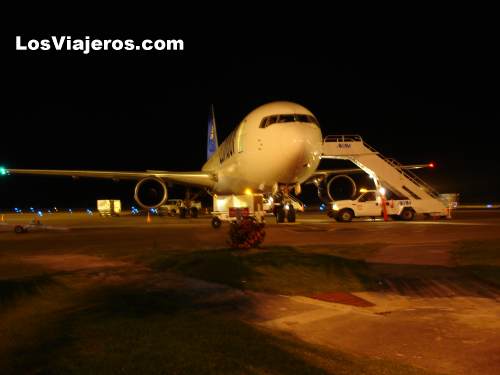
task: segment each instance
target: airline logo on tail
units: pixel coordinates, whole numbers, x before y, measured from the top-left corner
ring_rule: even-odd
[[[207,151],[207,160],[217,151],[218,145],[216,126],[216,125],[213,106],[212,106],[208,121],[208,128]]]

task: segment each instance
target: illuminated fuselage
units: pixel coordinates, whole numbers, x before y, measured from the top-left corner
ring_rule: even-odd
[[[259,107],[246,116],[238,126],[219,147],[214,155],[205,164],[201,170],[215,173],[217,181],[212,190],[218,194],[241,194],[250,188],[253,192],[271,192],[276,185],[293,185],[306,181],[316,170],[320,161],[322,142],[322,135],[321,130],[313,114],[302,106],[289,102],[274,102]]]

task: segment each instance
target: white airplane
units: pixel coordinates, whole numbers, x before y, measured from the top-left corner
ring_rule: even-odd
[[[213,114],[209,122],[207,150],[207,161],[200,170],[183,172],[150,170],[140,172],[118,171],[50,170],[0,168],[0,174],[13,174],[46,175],[96,178],[137,180],[134,197],[138,204],[146,209],[159,207],[164,204],[168,197],[166,182],[202,188],[213,194],[243,194],[249,191],[261,193],[270,196],[281,190],[294,190],[297,195],[301,192],[301,183],[312,182],[318,186],[318,194],[322,195],[319,182],[324,181],[325,177],[333,173],[341,173],[360,172],[359,168],[325,171],[317,170],[322,155],[322,133],[317,119],[308,109],[296,103],[281,101],[263,105],[250,112],[219,146],[217,140],[215,121]],[[326,193],[329,194],[329,184]]]
[[[218,147],[215,123],[213,116],[209,124],[208,160],[199,171],[182,172],[150,170],[137,172],[116,171],[55,170],[33,169],[3,169],[3,174],[17,174],[104,178],[118,180],[126,179],[139,180],[134,193],[137,203],[146,208],[160,207],[167,198],[166,182],[205,188],[216,194],[243,194],[247,188],[255,192],[269,193],[276,190],[278,186],[297,186],[311,177],[315,172],[320,160],[322,140],[322,134],[316,117],[303,106],[289,102],[273,102],[259,107],[247,115]],[[141,187],[147,182],[156,183],[163,193],[155,204],[147,204],[141,201]]]

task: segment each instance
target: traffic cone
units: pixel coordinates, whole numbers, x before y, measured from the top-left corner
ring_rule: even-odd
[[[150,224],[151,223],[151,219],[149,211],[148,210],[147,219],[147,223]]]
[[[382,204],[383,214],[384,221],[388,221],[388,216],[386,202],[385,196],[382,196],[381,199]]]

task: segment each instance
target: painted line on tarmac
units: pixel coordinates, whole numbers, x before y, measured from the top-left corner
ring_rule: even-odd
[[[382,220],[374,220],[376,221],[368,220],[356,220],[352,222],[352,224],[361,223],[388,223],[398,225],[448,225],[477,226],[500,225],[500,223],[488,223],[466,222],[457,222],[443,221],[439,222],[435,221],[413,221],[409,222],[401,221],[391,221],[385,222]],[[302,219],[296,224],[300,224],[300,222],[304,222],[324,224],[347,225],[350,223],[344,223],[336,224],[336,222],[329,221],[325,221],[320,219]]]
[[[392,223],[411,225],[415,225],[419,224],[424,225],[451,225],[472,226],[483,226],[496,225],[500,225],[497,223],[498,224],[490,223],[486,223],[464,222],[458,222],[442,221],[438,222],[434,221],[416,221],[414,222],[394,222]]]

